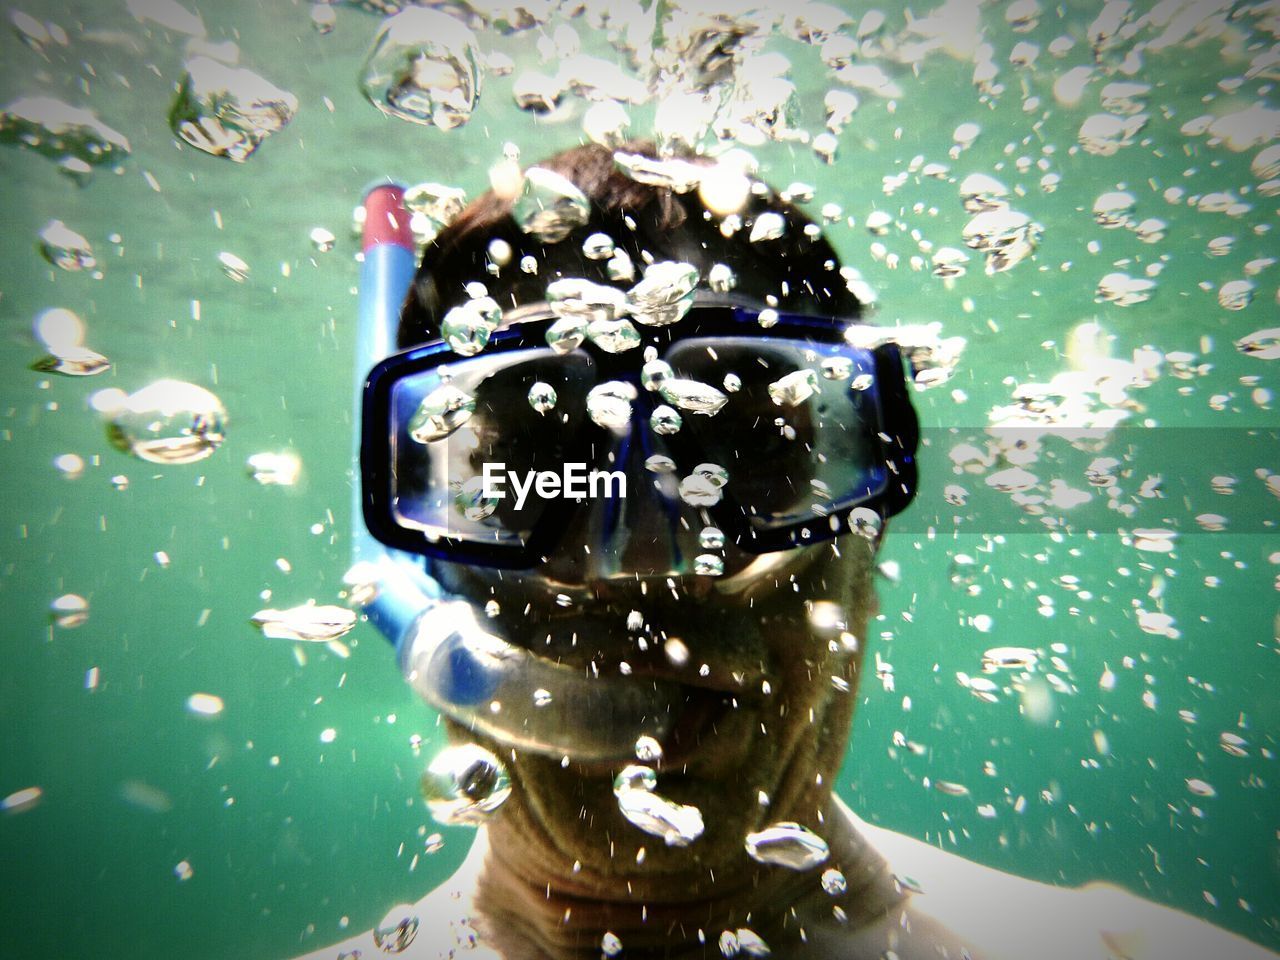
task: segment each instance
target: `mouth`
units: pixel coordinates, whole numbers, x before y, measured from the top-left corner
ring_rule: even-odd
[[[730,694],[700,688],[688,687],[677,719],[662,742],[662,757],[658,765],[671,770],[679,768],[687,769],[704,747],[718,739],[721,726],[739,702]]]
[[[457,602],[421,628],[406,652],[406,674],[423,698],[456,721],[511,748],[539,753],[595,771],[645,759],[642,736],[657,742],[662,755],[650,757],[661,769],[687,768],[711,747],[721,750],[728,742],[724,727],[738,728],[730,714],[747,711],[767,694],[766,662],[756,631],[736,629],[721,617],[721,629],[710,635],[703,626],[680,638],[660,629],[648,630],[648,637],[627,634],[625,613],[610,609],[521,618],[509,627],[505,615],[493,624],[503,636],[489,632],[489,624],[477,622],[471,606]]]

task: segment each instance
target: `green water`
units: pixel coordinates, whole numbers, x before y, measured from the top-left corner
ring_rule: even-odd
[[[64,28],[71,45],[31,49],[9,28],[0,36],[0,98],[46,93],[89,108],[130,140],[131,155],[78,187],[47,158],[12,145],[1,149],[0,317],[5,375],[0,380],[0,602],[4,609],[0,796],[39,786],[39,803],[0,817],[0,955],[281,958],[370,926],[394,903],[418,899],[465,855],[469,833],[431,823],[416,783],[439,738],[434,715],[408,691],[383,641],[364,624],[348,637],[350,655],[263,638],[247,621],[261,607],[337,602],[349,556],[352,349],[358,266],[348,224],[365,185],[378,178],[443,181],[477,195],[508,140],[530,161],[579,141],[580,122],[538,123],[511,106],[511,77],[488,77],[475,117],[449,133],[384,118],[359,95],[355,77],[379,18],[343,5],[330,35],[313,29],[307,3],[203,3],[208,37],[238,43],[241,62],[299,98],[297,117],[242,166],[177,145],[166,119],[186,40],[111,3],[62,3],[39,14]],[[927,431],[921,502],[896,523],[866,663],[892,663],[893,689],[867,669],[852,746],[837,789],[862,816],[1005,869],[1064,884],[1104,878],[1280,949],[1277,654],[1277,502],[1254,471],[1280,469],[1274,434],[1246,442],[1246,428],[1276,429],[1276,363],[1237,352],[1232,341],[1277,323],[1278,265],[1261,270],[1253,303],[1236,313],[1218,305],[1216,288],[1275,251],[1276,198],[1262,195],[1249,164],[1262,145],[1238,152],[1179,131],[1188,119],[1277,101],[1267,69],[1246,80],[1251,60],[1277,40],[1244,4],[1222,34],[1148,53],[1136,77],[1097,75],[1075,107],[1054,100],[1053,80],[1093,58],[1084,34],[1100,6],[1049,8],[1031,33],[1013,33],[996,5],[983,10],[1002,93],[975,90],[972,60],[934,52],[917,69],[882,62],[903,92],[891,102],[866,92],[830,167],[801,144],[771,144],[756,151],[774,185],[805,180],[856,220],[828,228],[837,249],[879,292],[884,322],[936,322],[969,341],[954,379],[915,397]],[[1130,390],[1133,424],[1205,429],[1232,463],[1209,463],[1197,433],[1172,430],[1145,440],[1120,483],[1129,501],[1149,473],[1177,495],[1140,505],[1135,518],[1052,536],[1003,494],[958,534],[937,509],[948,483],[985,495],[984,474],[953,474],[948,426],[980,430],[1017,387],[1065,371],[1068,331],[1096,317],[1122,360],[1146,344],[1209,367],[1183,380],[1166,365],[1150,387]],[[87,399],[107,386],[132,391],[167,376],[214,390],[229,412],[226,443],[200,463],[158,467],[114,449]],[[978,252],[951,285],[911,266],[915,229],[936,246],[963,246],[959,179],[986,171],[1013,189],[1012,205],[1045,226],[1036,257],[989,277]],[[83,380],[37,372],[32,317],[52,305],[76,311],[112,370]],[[1111,157],[1070,149],[1108,81],[1147,82],[1145,130]],[[1035,647],[1042,660],[1019,684],[1002,672],[993,703],[976,697],[955,676],[981,677],[981,652],[995,646]],[[56,217],[91,241],[102,277],[53,268],[37,252],[37,233]],[[1165,219],[1167,238],[1153,244],[1093,222],[1093,199],[1117,188],[1134,193],[1138,218]],[[793,60],[804,128],[821,129],[821,98],[832,82],[811,48],[775,41]],[[1183,524],[1173,553],[1141,551],[1119,529],[1166,526],[1168,513],[1225,515],[1225,532]],[[1153,299],[1128,307],[1094,303],[1097,280],[1116,269],[1140,276],[1162,262]],[[291,488],[255,484],[244,466],[250,454],[286,449],[302,459],[301,481]],[[1175,185],[1191,196],[1226,190],[1253,208],[1234,216],[1164,199]],[[70,629],[53,624],[49,603],[68,592],[89,600],[88,621]],[[1095,494],[1075,461],[1056,474],[1051,439],[1038,471]],[[534,33],[481,40],[532,66]],[[1137,610],[1172,615],[1176,637],[1144,632]],[[951,159],[952,130],[967,120],[982,126],[975,143]],[[226,250],[251,265],[247,282],[232,282],[216,260]],[[208,718],[186,708],[194,692],[220,696],[224,711]],[[1008,52],[1021,40],[1042,46],[1034,67],[1011,66]],[[887,235],[873,238],[862,223],[877,208],[896,218]],[[319,225],[338,235],[335,250],[318,253],[307,237]],[[1215,494],[1208,479],[1223,472],[1239,479],[1235,495]],[[949,166],[945,179],[920,176],[915,157]],[[1221,749],[1223,731],[1247,740],[1244,757]],[[1041,158],[1062,181],[1053,193],[1041,189]],[[885,6],[889,34],[904,28],[905,12]],[[78,476],[54,466],[65,453],[84,460]],[[1208,256],[1208,241],[1236,237],[1226,256]],[[966,785],[965,797],[929,788],[937,779]],[[1078,39],[1062,57],[1047,48],[1060,34]],[[883,178],[907,172],[905,183],[886,196]],[[445,845],[427,855],[423,837],[439,831]],[[1196,795],[1187,780],[1210,783],[1216,796]]]

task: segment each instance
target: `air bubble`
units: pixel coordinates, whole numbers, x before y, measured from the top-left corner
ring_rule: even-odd
[[[108,435],[114,446],[143,460],[165,464],[187,464],[209,457],[225,439],[226,412],[220,400],[208,390],[190,383],[165,379],[156,382],[128,396],[111,414]]]
[[[407,8],[384,21],[376,36],[360,77],[360,89],[368,100],[386,115],[447,130],[462,125],[470,119],[481,90],[478,48],[474,33],[457,19],[440,10],[417,6]]]
[[[408,435],[416,442],[425,444],[448,437],[470,419],[476,408],[476,399],[448,383],[444,383],[431,391],[423,400],[408,424]]]
[[[422,786],[428,807],[437,822],[447,825],[480,825],[488,821],[510,795],[511,787],[505,766],[491,753],[478,745],[466,744],[446,748],[435,757],[423,777]]]
[[[825,861],[829,855],[828,845],[821,837],[802,825],[794,822],[787,821],[774,824],[761,831],[748,834],[745,841],[746,852],[756,862],[795,870],[807,870]]]

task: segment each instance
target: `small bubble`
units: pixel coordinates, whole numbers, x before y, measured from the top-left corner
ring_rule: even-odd
[[[441,324],[441,335],[454,351],[464,356],[472,356],[482,351],[489,341],[490,336],[502,322],[502,312],[495,300],[481,293],[447,312]]]
[[[712,386],[688,379],[673,377],[664,382],[660,389],[663,399],[677,408],[690,412],[707,415],[715,415],[729,399],[719,390]]]
[[[667,474],[674,473],[677,468],[675,463],[670,457],[660,454],[654,454],[645,459],[645,469],[650,472],[658,474]]]
[[[659,359],[648,359],[641,370],[641,384],[648,391],[658,391],[664,382],[674,376],[674,372],[669,364]]]
[[[1215,788],[1204,780],[1198,779],[1187,779],[1186,785],[1189,792],[1196,796],[1209,798],[1217,796]]]
[[[688,663],[689,657],[689,650],[686,644],[678,638],[672,637],[666,640],[663,645],[663,652],[667,659],[673,666],[682,667]]]
[[[34,330],[36,335],[50,352],[58,354],[83,346],[85,337],[85,326],[83,320],[72,311],[62,308],[51,308],[40,313],[35,319]]]
[[[692,305],[694,291],[699,279],[698,269],[689,263],[665,261],[652,264],[645,268],[644,277],[627,292],[627,302],[636,321],[651,326],[665,326],[680,320]]]
[[[768,386],[768,392],[774,403],[780,406],[797,407],[818,392],[819,382],[818,374],[813,370],[805,368],[788,374]]]
[[[80,595],[68,593],[58,597],[50,605],[51,615],[58,626],[65,629],[75,628],[87,621],[89,613],[89,602]]]
[[[248,279],[250,272],[249,265],[237,255],[227,251],[219,253],[217,259],[224,272],[228,277],[237,282],[243,282]]]
[[[421,182],[405,190],[403,201],[405,207],[413,214],[420,214],[428,219],[435,230],[439,230],[453,222],[466,206],[466,192],[462,189],[435,182]]]
[[[532,385],[528,393],[528,401],[533,410],[541,414],[545,414],[556,406],[557,394],[554,388],[549,384],[539,381]]]
[[[625,318],[592,320],[587,326],[586,337],[598,347],[608,353],[620,353],[638,347],[641,342],[641,336],[631,321]]]
[[[1126,191],[1114,191],[1100,195],[1095,201],[1093,207],[1093,213],[1095,220],[1105,228],[1116,228],[1126,226],[1130,221],[1130,217],[1136,204],[1136,200],[1132,194]]]
[[[682,500],[692,506],[699,507],[709,507],[718,504],[723,497],[722,488],[723,484],[703,474],[696,473],[683,478],[679,485],[679,495]]]
[[[563,355],[571,352],[578,347],[585,341],[588,324],[586,320],[575,317],[565,317],[554,322],[546,331],[545,338],[548,345],[556,352]]]
[[[432,814],[437,822],[448,825],[478,825],[486,822],[510,795],[511,787],[505,766],[491,753],[476,745],[466,744],[447,748],[441,751],[431,763],[422,780],[423,791]]]
[[[714,554],[701,554],[695,557],[694,570],[695,574],[706,576],[721,576],[724,571],[724,559]]]
[[[69,478],[74,478],[80,476],[83,472],[85,464],[82,458],[78,455],[69,453],[61,455],[55,458],[53,462],[55,468]]]
[[[956,127],[953,133],[953,141],[962,147],[966,148],[971,145],[977,138],[981,132],[981,128],[977,123],[971,122],[965,122]]]
[[[1078,139],[1085,152],[1100,156],[1111,156],[1123,147],[1129,145],[1146,124],[1148,118],[1146,114],[1139,114],[1128,116],[1120,116],[1109,113],[1100,113],[1089,116],[1082,124],[1078,133]]]
[[[678,411],[667,405],[663,404],[654,408],[650,418],[650,425],[654,432],[660,435],[671,435],[677,433],[683,424],[683,420]]]
[[[731,291],[737,285],[737,277],[734,271],[728,266],[722,263],[714,264],[708,274],[708,285],[714,292],[725,293]]]
[[[643,735],[636,740],[634,752],[637,759],[645,763],[652,763],[660,761],[663,755],[662,747],[656,739],[648,735]]]
[[[33,809],[40,801],[43,795],[43,790],[37,786],[31,786],[13,792],[0,800],[0,810],[7,814],[19,814]]]
[[[745,849],[750,857],[760,863],[784,867],[795,870],[805,870],[824,862],[829,854],[828,845],[821,837],[798,823],[788,821],[774,824],[761,831],[748,834],[745,841]]]
[[[297,482],[301,469],[301,462],[296,455],[288,452],[277,453],[261,452],[250,456],[245,464],[252,479],[265,486],[292,486]]]
[[[1242,353],[1256,358],[1265,360],[1280,359],[1280,327],[1255,331],[1236,341],[1234,346]]]
[[[736,933],[740,953],[750,957],[767,957],[772,953],[766,941],[753,931],[747,928],[737,928]]]
[[[554,77],[532,70],[526,70],[516,77],[512,84],[512,92],[515,104],[520,109],[536,114],[550,114],[558,107],[566,91],[558,76]]]
[[[706,527],[699,532],[699,545],[705,550],[718,550],[723,548],[725,543],[725,537],[722,531],[715,527]]]
[[[55,219],[48,222],[39,233],[41,254],[51,263],[64,270],[75,271],[93,268],[97,262],[88,240],[61,221]]]
[[[1248,280],[1234,280],[1223,284],[1218,293],[1218,302],[1225,309],[1236,311],[1245,309],[1252,302],[1256,285]]]
[[[317,226],[311,230],[309,236],[311,242],[317,251],[322,252],[326,252],[330,251],[334,248],[336,241],[336,237],[331,231],[326,228]],[[326,9],[333,9],[326,5]]]
[[[778,239],[786,234],[786,221],[781,215],[775,212],[769,211],[756,216],[749,235],[750,242],[754,243]]]
[[[195,693],[188,697],[186,703],[187,709],[194,714],[211,717],[221,714],[224,708],[223,699],[213,694],[201,693]]]
[[[864,223],[865,228],[873,235],[881,236],[886,234],[893,221],[892,216],[886,212],[877,210],[871,213],[865,218]]]
[[[697,807],[676,803],[649,789],[625,789],[615,792],[621,813],[628,821],[641,830],[652,835],[661,837],[668,846],[686,847],[703,834],[704,826],[702,815]]]
[[[587,399],[587,411],[592,421],[603,427],[617,429],[622,429],[630,423],[632,412],[632,403],[636,395],[635,387],[624,381],[610,381],[592,388],[589,392]]]
[[[602,233],[593,233],[583,243],[583,253],[589,260],[608,260],[615,254],[615,245],[613,240],[609,235]]]
[[[312,4],[309,15],[314,28],[322,35],[330,33],[336,24],[337,16],[334,6],[328,2],[317,2]]]
[[[250,621],[266,638],[304,642],[327,643],[346,635],[355,627],[357,617],[354,611],[333,605],[317,605],[313,601],[286,610],[264,609],[254,614]]]
[[[602,320],[609,321],[616,320],[629,312],[626,295],[615,287],[595,283],[579,277],[558,279],[546,287],[546,298],[553,312],[562,319],[589,323]]]
[[[828,868],[821,876],[822,889],[832,897],[841,896],[847,892],[848,887],[846,879],[842,872],[835,868]]]
[[[411,419],[408,426],[409,436],[418,443],[428,443],[446,438],[462,426],[474,413],[476,402],[474,398],[448,383],[443,383],[430,392],[423,400],[418,410]]]
[[[968,247],[979,250],[987,256],[986,273],[990,275],[1008,270],[1033,254],[1039,242],[1042,228],[1023,213],[1009,209],[994,209],[977,213],[962,229],[962,238]]]
[[[393,907],[378,924],[372,932],[374,942],[384,953],[395,954],[403,952],[409,948],[416,936],[419,926],[419,919],[412,906],[406,904]]]
[[[537,167],[526,170],[522,191],[512,210],[512,216],[522,231],[545,243],[556,243],[566,238],[572,231],[588,222],[590,205],[584,194],[571,182],[557,173]]]
[[[652,792],[657,786],[657,777],[652,768],[635,764],[631,764],[624,767],[615,778],[613,785],[613,790],[616,795],[629,790],[638,790]]]
[[[721,162],[705,170],[698,188],[698,194],[705,207],[714,214],[722,217],[743,212],[750,198],[752,182],[748,176],[731,164]]]

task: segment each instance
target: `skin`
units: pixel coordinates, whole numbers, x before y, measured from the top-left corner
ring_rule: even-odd
[[[646,683],[652,676],[689,685],[691,699],[722,708],[679,722],[655,768],[661,796],[700,809],[706,831],[687,846],[670,846],[623,819],[612,787],[627,758],[606,762],[517,750],[449,723],[452,739],[484,745],[505,763],[514,789],[479,834],[458,873],[407,911],[419,918],[417,933],[400,956],[497,960],[595,960],[606,932],[621,940],[624,958],[715,958],[721,932],[748,928],[779,958],[1007,958],[1258,959],[1274,955],[1238,937],[1108,885],[1059,889],[1002,873],[860,821],[830,791],[847,746],[863,658],[862,638],[875,604],[872,582],[877,541],[855,536],[755,558],[727,547],[723,576],[668,576],[672,544],[644,512],[654,499],[644,496],[635,507],[630,539],[613,545],[623,564],[605,573],[591,553],[595,516],[582,509],[546,564],[524,574],[442,563],[432,569],[447,589],[479,607],[496,597],[501,611],[480,621],[496,635],[560,664],[596,671],[605,683]],[[782,821],[797,821],[825,839],[831,851],[826,861],[805,871],[756,863],[744,849],[746,835]],[[367,957],[381,953],[367,932],[309,956],[332,958],[357,948]],[[691,655],[683,665],[663,655],[663,641],[678,636]],[[819,880],[830,867],[842,872],[848,889],[833,896]],[[646,651],[625,625],[630,610],[644,612]],[[810,616],[817,600],[828,601],[842,624]]]

